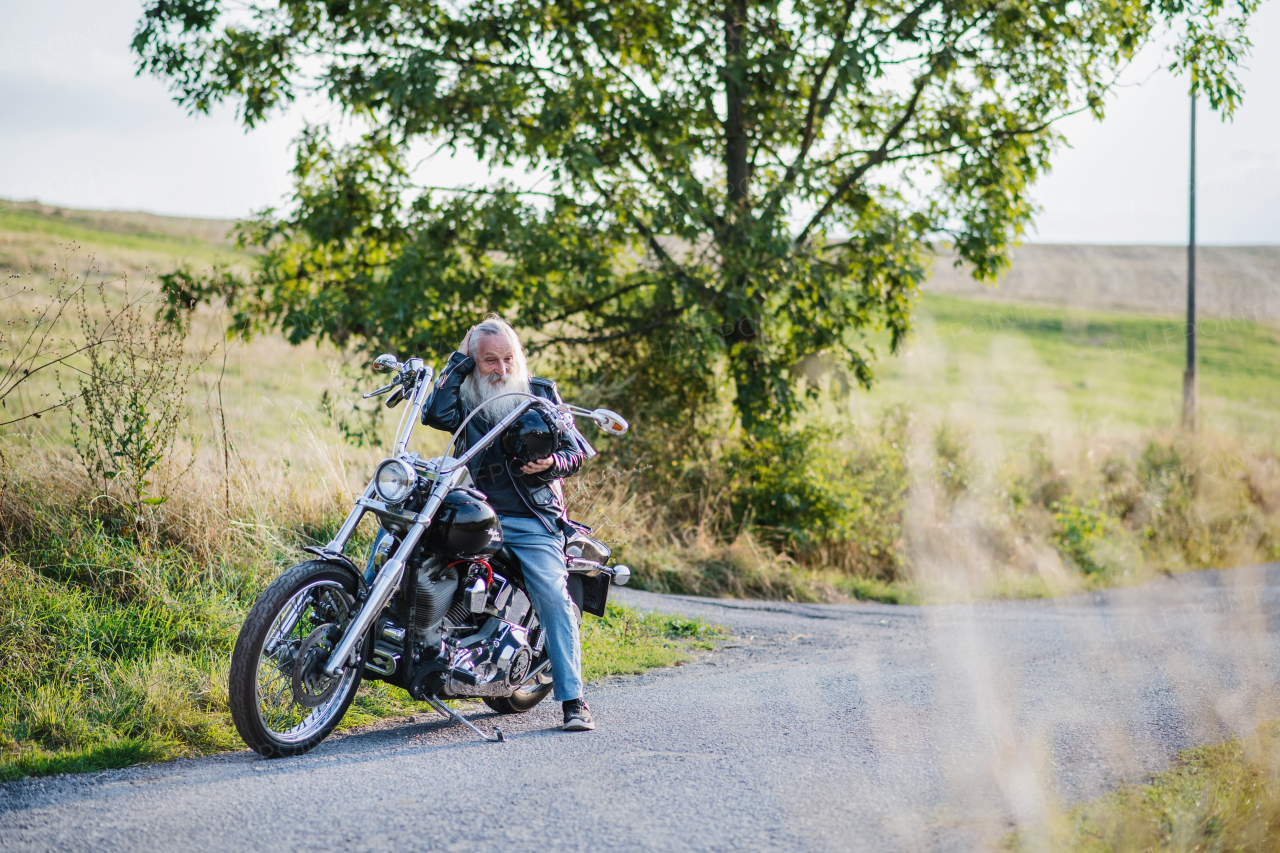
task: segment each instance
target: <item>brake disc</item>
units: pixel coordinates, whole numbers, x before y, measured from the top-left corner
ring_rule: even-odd
[[[334,645],[328,636],[333,624],[327,623],[321,625],[311,632],[302,643],[294,660],[292,676],[292,691],[294,700],[300,705],[309,708],[315,708],[325,703],[335,692],[341,680],[341,675],[332,678],[324,673],[323,668],[332,653]]]

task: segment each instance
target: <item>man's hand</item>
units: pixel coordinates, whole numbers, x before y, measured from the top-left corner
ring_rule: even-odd
[[[548,457],[526,464],[519,469],[525,474],[538,474],[550,468],[554,462],[553,457]]]
[[[461,342],[457,351],[461,353],[465,356],[470,356],[468,349],[471,336],[474,329],[473,325],[468,331]],[[441,372],[436,382],[437,387],[442,384],[448,376],[450,371],[446,369]]]

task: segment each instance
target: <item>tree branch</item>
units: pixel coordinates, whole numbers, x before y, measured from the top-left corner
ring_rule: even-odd
[[[799,172],[802,168],[818,135],[818,131],[829,115],[839,88],[838,81],[833,82],[825,97],[819,102],[821,91],[831,67],[844,50],[844,34],[855,7],[854,2],[847,2],[845,14],[837,40],[818,74],[811,91],[800,149],[770,199],[763,218],[767,218],[775,214],[787,190],[792,187]],[[855,39],[860,40],[870,19],[869,10],[863,17]],[[924,0],[928,4],[934,0]]]
[[[927,72],[915,81],[913,94],[903,114],[887,133],[878,149],[870,155],[866,161],[844,178],[806,225],[793,243],[797,249],[804,245],[813,229],[818,226],[848,189],[872,168],[886,159],[890,143],[899,136],[915,113],[921,96],[932,74]]]
[[[558,316],[547,319],[544,324],[562,321],[577,313],[592,310],[626,293],[652,283],[648,281],[641,281],[621,288],[608,295],[587,303],[566,310]]]
[[[42,414],[66,406],[83,395],[76,395],[39,411],[30,413],[24,416],[7,421],[0,422],[0,428],[32,418],[40,418]]]
[[[549,346],[556,344],[588,345],[602,343],[634,336],[650,331],[666,324],[671,320],[683,313],[684,309],[680,308],[674,308],[666,311],[656,320],[643,326],[611,334],[592,337],[576,338],[563,337],[550,339],[529,347],[531,351],[536,352]]]

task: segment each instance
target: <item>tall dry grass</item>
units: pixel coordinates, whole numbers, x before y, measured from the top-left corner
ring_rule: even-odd
[[[732,447],[718,465],[704,465],[662,481],[646,468],[589,471],[570,484],[571,512],[617,546],[619,558],[632,564],[637,585],[660,592],[813,601],[871,598],[887,601],[947,601],[971,597],[1043,597],[1092,588],[1139,583],[1161,573],[1252,564],[1280,559],[1280,457],[1270,445],[1224,436],[1153,432],[1140,438],[1093,433],[1066,437],[1033,434],[1015,448],[986,447],[973,430],[948,420],[929,420],[900,412],[878,423],[849,422],[824,434],[826,445],[798,450],[766,447],[762,458]],[[785,513],[776,506],[787,501],[805,511]],[[786,464],[785,474],[768,468]]]

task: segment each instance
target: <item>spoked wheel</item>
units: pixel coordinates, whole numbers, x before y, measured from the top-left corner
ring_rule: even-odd
[[[507,697],[487,697],[482,699],[488,707],[500,714],[524,713],[532,709],[552,693],[554,677],[550,666],[542,671],[536,679],[527,689],[519,690]],[[530,669],[537,668],[547,657],[545,646],[543,653],[535,660]],[[535,615],[531,612],[528,618],[527,626],[532,630],[538,623]],[[582,615],[575,602],[573,609],[576,622],[581,625]]]
[[[238,732],[251,749],[268,758],[302,754],[319,744],[337,725],[352,702],[360,683],[365,649],[358,650],[358,661],[331,678],[322,669],[351,619],[357,583],[348,570],[328,563],[309,561],[286,571],[259,597],[243,625],[233,652],[229,683],[230,710]]]

